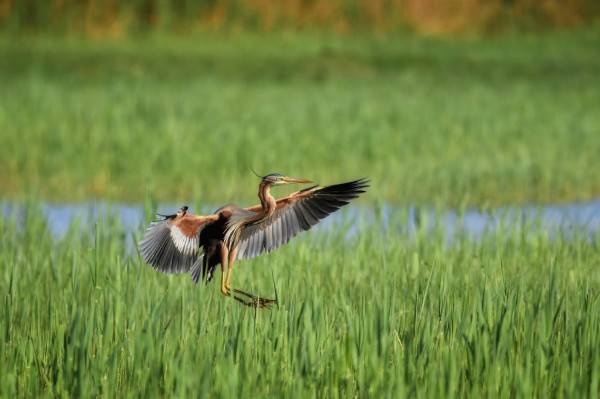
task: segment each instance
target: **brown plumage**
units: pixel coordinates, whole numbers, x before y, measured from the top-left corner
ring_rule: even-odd
[[[189,214],[185,206],[175,215],[158,215],[163,217],[150,225],[139,243],[139,250],[144,260],[154,268],[166,273],[178,273],[189,272],[195,284],[202,278],[207,282],[212,279],[215,268],[221,263],[221,292],[248,306],[257,307],[267,307],[277,301],[260,297],[230,287],[231,270],[236,259],[251,259],[264,252],[269,253],[283,245],[300,232],[308,230],[322,219],[344,206],[361,194],[368,185],[368,180],[364,179],[323,187],[313,186],[276,200],[270,195],[270,188],[275,185],[295,183],[310,183],[306,180],[291,178],[277,174],[271,174],[262,178],[259,188],[259,196],[261,204],[246,208],[240,208],[235,205],[227,205],[217,210],[213,215],[203,216]]]

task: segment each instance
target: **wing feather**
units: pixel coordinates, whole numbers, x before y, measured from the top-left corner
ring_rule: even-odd
[[[190,272],[192,281],[196,284],[199,282],[201,277],[204,264],[205,260],[206,261],[204,253],[201,253],[194,262],[192,266],[190,268]],[[210,280],[212,277],[212,275],[208,275],[206,280]]]
[[[284,214],[280,223],[279,223],[281,231],[280,232],[279,238],[277,243],[277,247],[281,246],[281,245],[285,244],[285,237],[289,236],[291,232],[288,231],[287,216],[287,214]]]
[[[183,211],[175,215],[164,216],[160,219],[151,223],[137,246],[144,261],[156,269],[167,274],[188,272],[197,258],[200,245],[200,233],[204,227],[218,219],[218,215],[203,216],[193,215]]]
[[[370,182],[364,178],[350,182],[322,187],[314,186],[297,192],[276,201],[277,205],[275,211],[271,217],[260,223],[248,226],[241,232],[237,258],[242,259],[254,258],[264,252],[269,253],[288,242],[291,238],[303,231],[308,230],[324,218],[344,206],[364,192]],[[247,211],[256,212],[260,211],[260,205],[244,209]]]

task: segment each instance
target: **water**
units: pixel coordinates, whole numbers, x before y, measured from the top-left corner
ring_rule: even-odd
[[[323,220],[314,230],[327,230],[337,223],[347,220],[363,221],[372,226],[374,224],[384,230],[400,228],[411,237],[421,231],[432,232],[441,227],[449,243],[459,235],[476,240],[488,233],[496,232],[502,227],[517,227],[525,229],[530,225],[543,230],[552,238],[559,235],[567,238],[573,234],[582,234],[593,239],[600,231],[600,198],[591,202],[538,206],[509,206],[483,211],[476,209],[468,209],[460,214],[456,211],[437,212],[431,208],[421,207],[408,207],[400,208],[387,205],[376,211],[372,208],[356,205],[351,205]],[[125,232],[130,246],[134,247],[133,236],[141,234],[147,222],[144,218],[144,211],[142,205],[120,204],[109,204],[102,202],[92,202],[80,204],[43,204],[40,209],[46,220],[49,231],[57,239],[63,238],[73,224],[79,224],[92,228],[96,220],[113,217],[118,221],[120,229]],[[0,214],[6,218],[14,218],[18,223],[24,220],[25,208],[21,205],[3,201],[0,205]],[[181,207],[177,205],[162,205],[157,209],[157,213],[171,214],[176,212]],[[354,236],[362,225],[357,223],[347,234]],[[211,213],[216,208],[205,207],[197,213]]]

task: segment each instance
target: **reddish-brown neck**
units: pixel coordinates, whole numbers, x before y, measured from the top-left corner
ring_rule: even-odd
[[[258,195],[262,205],[262,209],[257,215],[252,222],[260,222],[270,217],[274,212],[276,208],[276,202],[274,198],[270,194],[270,190],[271,184],[269,183],[261,182],[259,189]]]

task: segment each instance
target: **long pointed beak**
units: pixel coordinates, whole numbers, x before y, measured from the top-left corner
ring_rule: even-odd
[[[303,179],[289,177],[285,176],[287,177],[283,177],[282,181],[287,184],[296,183],[312,183],[312,181]]]

